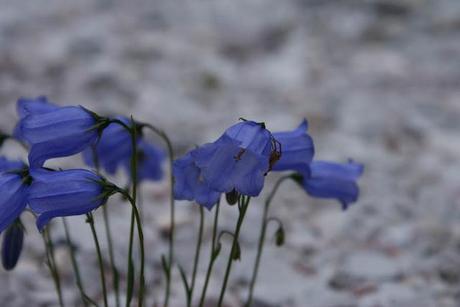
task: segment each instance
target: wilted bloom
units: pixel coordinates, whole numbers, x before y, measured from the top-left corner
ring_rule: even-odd
[[[174,161],[173,167],[174,185],[174,199],[195,201],[199,204],[204,206],[210,210],[218,201],[221,193],[211,189],[201,176],[201,170],[196,165],[192,157],[193,151],[188,153],[181,158]]]
[[[102,133],[100,138],[94,146],[87,148],[83,153],[84,162],[90,166],[95,166],[95,158],[94,154],[97,154],[97,159],[101,167],[109,174],[115,174],[119,167],[131,159],[132,147],[130,133],[124,127],[117,123],[111,123]],[[130,126],[130,120],[124,117],[118,117],[117,119]]]
[[[138,166],[137,175],[139,181],[147,180],[151,180],[155,181],[163,178],[162,162],[164,161],[165,157],[165,153],[160,149],[149,143],[143,139],[140,139],[138,144],[137,151],[137,159]],[[128,171],[130,170],[130,161],[126,161],[125,165]]]
[[[26,141],[22,135],[20,127],[21,120],[27,116],[33,114],[41,114],[58,109],[59,107],[54,104],[49,102],[46,97],[40,96],[36,98],[22,98],[18,99],[16,107],[18,115],[20,120],[15,129],[14,130],[14,137],[19,140]]]
[[[33,179],[29,194],[29,205],[33,212],[38,215],[37,222],[37,227],[41,231],[48,222],[55,217],[59,217],[77,215],[88,213],[105,203],[109,194],[106,193],[102,178],[89,170],[78,169],[59,171],[53,171],[42,169],[34,169],[30,171]]]
[[[31,167],[41,167],[47,159],[53,158],[69,156],[80,152],[95,142],[99,134],[109,123],[108,119],[100,117],[93,113],[79,106],[70,106],[66,107],[61,107],[42,113],[32,112],[21,119],[17,130],[18,135],[30,145],[29,162]]]
[[[195,165],[201,170],[200,177],[212,190],[227,193],[235,190],[241,194],[251,196],[257,196],[263,188],[264,178],[281,154],[279,150],[278,144],[270,132],[266,129],[264,124],[251,121],[244,121],[230,127],[218,140],[213,143],[206,144],[192,151],[191,155]]]
[[[357,201],[359,194],[359,188],[356,182],[363,172],[364,168],[362,164],[357,163],[350,161],[347,163],[337,163],[321,161],[313,161],[310,165],[310,174],[303,177],[302,184],[309,195],[319,198],[328,198],[337,199],[342,205],[343,209],[348,208],[349,204]]]
[[[1,252],[2,264],[5,270],[12,270],[16,265],[19,259],[23,246],[24,233],[24,229],[19,219],[18,219],[10,225],[6,231],[3,236],[2,248]]]
[[[310,162],[312,161],[314,153],[314,145],[311,136],[307,134],[308,124],[305,118],[300,125],[295,129],[291,131],[273,133],[273,136],[281,145],[282,154],[280,159],[274,164],[273,169],[274,171],[295,170],[303,173],[308,172]]]
[[[28,170],[26,168],[18,170],[4,171],[0,176],[0,232],[2,232],[12,223],[17,219],[26,207],[29,187],[31,180],[28,174]]]

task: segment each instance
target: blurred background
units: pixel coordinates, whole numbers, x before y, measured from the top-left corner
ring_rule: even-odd
[[[284,184],[269,214],[281,218],[286,227],[286,245],[278,249],[269,238],[263,258],[260,277],[255,294],[255,306],[368,307],[390,306],[445,307],[460,306],[460,25],[460,0],[307,0],[89,1],[14,1],[0,0],[0,129],[11,132],[16,120],[15,103],[19,96],[33,97],[43,95],[60,105],[80,104],[101,113],[130,115],[164,129],[172,137],[177,157],[195,145],[213,140],[241,117],[265,122],[272,131],[294,129],[304,117],[308,119],[316,147],[316,158],[344,162],[350,157],[366,165],[365,175],[359,180],[362,190],[360,201],[344,213],[337,202],[313,200],[294,183]],[[43,245],[31,218],[24,214],[27,225],[26,249],[16,270],[10,273],[0,272],[0,300],[3,306],[57,306],[54,286],[44,264]],[[161,303],[163,282],[159,265],[160,255],[166,252],[166,235],[168,231],[168,184],[165,182],[144,184],[142,193],[146,215],[149,295]],[[267,178],[265,193],[251,204],[241,240],[242,261],[235,265],[227,298],[227,306],[239,306],[246,296],[249,273],[253,265],[263,200],[278,175],[272,174]],[[90,295],[100,299],[99,281],[93,244],[83,216],[70,219],[84,281]],[[179,261],[190,271],[197,229],[198,212],[195,205],[179,201],[177,244]],[[116,256],[121,268],[125,268],[129,209],[119,200],[111,201],[112,227],[116,233]],[[78,306],[79,301],[66,248],[58,243],[63,240],[61,224],[56,222],[53,230],[64,286],[65,299],[69,306]],[[225,248],[210,285],[208,306],[212,306],[221,285]],[[212,213],[207,213],[204,258],[198,277],[198,293],[204,278]],[[224,205],[220,223],[223,229],[233,229],[236,209]],[[174,278],[173,306],[183,306],[183,289],[177,273]],[[79,157],[52,162],[61,167],[74,167],[83,165]],[[9,142],[1,153],[14,157],[26,154]],[[127,179],[121,175],[115,179],[123,183]],[[100,221],[98,231],[104,235]]]

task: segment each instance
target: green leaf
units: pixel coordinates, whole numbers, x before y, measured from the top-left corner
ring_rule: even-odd
[[[190,294],[190,292],[191,290],[187,280],[187,276],[185,271],[183,267],[179,264],[178,265],[179,271],[184,285],[187,296],[187,298]]]

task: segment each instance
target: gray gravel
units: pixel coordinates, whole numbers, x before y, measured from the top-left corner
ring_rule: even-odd
[[[166,130],[171,137],[179,154],[193,146],[213,139],[241,116],[264,122],[274,131],[294,128],[304,116],[308,118],[319,158],[343,161],[350,157],[366,164],[360,201],[344,213],[336,202],[313,200],[293,183],[285,183],[277,198],[270,214],[283,220],[286,228],[286,246],[277,249],[271,241],[267,246],[256,294],[256,306],[363,307],[451,307],[460,306],[460,98],[460,2],[456,0],[332,0],[110,1],[15,1],[0,0],[0,129],[10,131],[15,123],[14,105],[17,97],[44,95],[60,104],[82,104],[99,112],[131,114]],[[29,216],[25,215],[28,233],[24,255],[14,273],[0,272],[0,300],[10,306],[57,306],[54,288],[44,264],[42,243]],[[162,298],[159,258],[167,247],[163,234],[168,230],[168,184],[163,182],[143,185],[150,297]],[[241,306],[254,257],[263,196],[251,204],[241,241],[242,261],[236,265],[227,297],[229,306]],[[69,219],[78,246],[80,266],[90,296],[100,299],[99,280],[90,232],[82,217]],[[194,248],[197,208],[181,201],[178,205],[177,258],[189,271]],[[117,198],[110,202],[112,223],[116,233],[116,259],[124,269],[127,250],[128,207]],[[57,251],[64,281],[65,298],[69,306],[78,306],[79,302],[66,249],[62,245]],[[224,257],[220,257],[210,287],[209,307],[213,305],[220,288]],[[222,228],[232,229],[236,208],[224,207],[221,220]],[[173,306],[183,306],[183,290],[177,273],[174,279]],[[62,167],[78,167],[82,162],[78,157],[51,162]],[[25,154],[10,142],[2,152],[11,157]],[[56,222],[53,231],[56,241],[63,238],[60,222]],[[208,213],[205,238],[208,244],[212,216]],[[278,175],[272,174],[267,180],[267,192]],[[198,277],[200,290],[205,266],[203,261]],[[115,180],[122,183],[126,180],[121,173]],[[207,244],[203,255],[209,255]]]

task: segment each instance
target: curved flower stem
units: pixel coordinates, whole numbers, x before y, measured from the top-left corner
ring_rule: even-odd
[[[133,118],[131,116],[131,124],[132,128],[130,129],[132,150],[131,167],[132,195],[128,198],[132,206],[131,223],[130,238],[129,269],[132,270],[133,268],[132,252],[133,238],[133,233],[134,222],[136,222],[138,230],[138,234],[140,243],[141,257],[141,264],[139,280],[139,289],[138,306],[142,307],[144,302],[145,282],[144,271],[145,273],[144,246],[144,241],[143,237],[142,224],[138,209],[136,205],[137,197],[138,179],[137,168],[138,170],[137,136],[138,130]],[[127,307],[129,306],[130,296],[127,296]]]
[[[143,306],[143,302],[144,286],[145,283],[143,269],[145,266],[145,257],[144,238],[141,219],[138,208],[136,207],[136,203],[134,199],[125,191],[120,189],[118,192],[125,196],[128,200],[132,207],[132,215],[134,216],[139,238],[141,259],[141,278],[140,276],[141,281],[139,298],[138,305],[139,307]]]
[[[75,252],[75,249],[71,238],[66,219],[63,216],[62,220],[64,228],[67,245],[69,249],[71,260],[72,266],[74,273],[76,281],[76,284],[79,290],[81,297],[83,303],[85,307],[87,307],[89,302],[93,305],[97,306],[97,304],[89,298],[85,292],[78,264],[77,263]]]
[[[239,215],[236,226],[234,234],[233,241],[230,253],[227,264],[226,270],[222,287],[217,307],[222,307],[224,296],[226,291],[227,285],[231,270],[233,261],[234,261],[233,256],[237,247],[239,235],[244,218],[250,201],[250,197],[241,197],[241,206],[239,203]]]
[[[140,127],[145,127],[151,130],[161,138],[163,139],[167,146],[168,154],[169,158],[170,178],[170,225],[171,223],[169,242],[169,247],[168,264],[169,270],[166,270],[166,282],[164,303],[164,307],[168,307],[171,289],[171,270],[173,266],[174,256],[174,249],[175,227],[175,210],[173,190],[174,183],[173,172],[172,174],[174,155],[172,145],[170,140],[168,136],[161,130],[147,123],[142,123]]]
[[[102,208],[104,225],[109,253],[109,259],[112,272],[112,281],[115,293],[116,305],[118,307],[120,306],[119,279],[119,273],[115,263],[114,256],[114,251],[113,244],[112,235],[110,227],[110,221],[108,213],[107,206],[103,204]],[[100,167],[99,158],[95,146],[93,146],[92,149],[94,165],[96,170],[96,174],[100,175]]]
[[[217,257],[216,248],[217,233],[218,225],[218,220],[220,204],[220,200],[216,205],[213,229],[212,234],[211,250],[210,255],[210,259],[207,270],[205,281],[202,292],[199,305],[201,307],[204,305],[204,302],[206,295],[208,285],[212,271],[214,263]]]
[[[255,261],[254,268],[250,284],[248,298],[245,304],[245,307],[249,307],[252,303],[254,290],[258,274],[263,248],[265,242],[266,232],[267,226],[269,222],[268,215],[268,210],[273,198],[278,190],[282,182],[292,177],[288,175],[282,177],[278,179],[268,197],[265,202],[263,211],[261,228],[258,243],[258,247]]]
[[[194,260],[194,263],[192,275],[192,279],[190,288],[190,292],[188,296],[188,301],[186,306],[191,307],[193,299],[193,294],[195,286],[196,281],[196,277],[199,261],[201,249],[203,233],[204,223],[204,210],[202,206],[199,206],[200,216],[200,220],[199,229],[196,248]]]
[[[104,304],[105,307],[108,307],[107,294],[106,282],[105,278],[104,265],[100,246],[99,241],[95,227],[94,223],[94,219],[92,213],[88,213],[87,216],[87,222],[89,223],[93,237],[93,238],[95,245],[98,259],[100,274],[101,281],[103,294]]]
[[[49,230],[45,229],[42,235],[43,241],[45,246],[47,261],[47,265],[49,269],[53,279],[57,293],[60,307],[64,307],[64,303],[62,293],[60,277],[59,271],[56,265],[54,254],[54,246],[51,237],[50,238]]]

